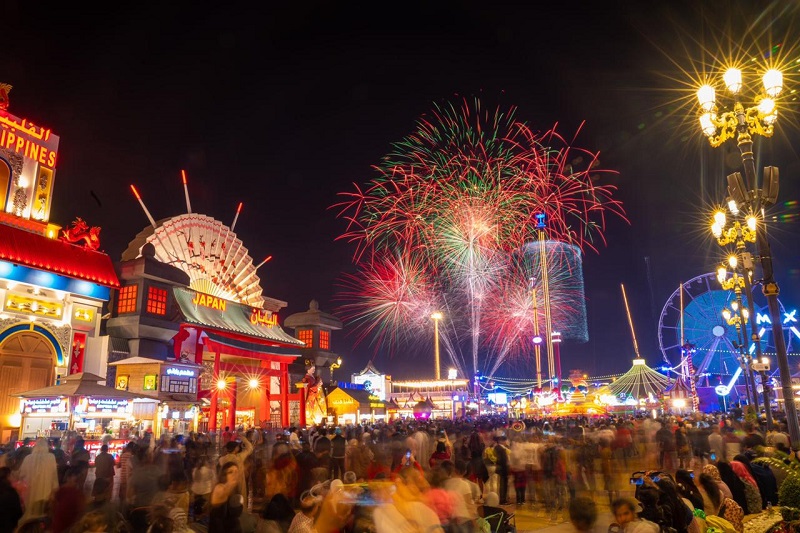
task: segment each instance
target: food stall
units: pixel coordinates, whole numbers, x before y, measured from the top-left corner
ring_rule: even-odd
[[[337,387],[329,393],[327,399],[329,414],[334,414],[338,424],[346,423],[357,424],[367,421],[372,422],[385,419],[386,415],[386,404],[367,390],[351,388],[347,389]]]
[[[29,391],[17,394],[20,399],[21,416],[20,437],[61,437],[65,431],[70,431],[84,438],[86,447],[92,457],[98,452],[103,443],[108,444],[110,451],[119,453],[130,437],[130,428],[134,421],[133,413],[135,403],[157,403],[157,399],[143,395],[119,390],[99,384],[105,378],[91,373],[77,373],[65,377],[59,385]]]
[[[197,431],[200,412],[200,404],[197,399],[198,385],[202,371],[202,366],[186,361],[163,361],[145,357],[136,356],[108,364],[110,371],[113,367],[115,385],[117,390],[157,398],[158,404],[149,404],[146,409],[135,406],[134,414],[137,421],[137,430],[152,430],[156,438],[163,433],[177,435]]]

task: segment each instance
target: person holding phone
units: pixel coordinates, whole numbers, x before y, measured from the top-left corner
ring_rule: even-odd
[[[710,449],[710,453],[711,461],[721,460],[724,459],[724,443],[719,426],[715,424],[711,427],[711,432],[708,437],[708,441]]]
[[[407,449],[402,459],[396,468],[394,469],[393,473],[398,473],[405,468],[413,468],[417,470],[421,473],[424,473],[422,466],[418,463],[413,454],[411,449]]]
[[[227,462],[221,467],[218,482],[211,493],[211,508],[208,529],[208,533],[241,533],[242,529],[239,519],[243,512],[244,498],[238,491],[240,478],[242,474],[240,467],[234,462]]]
[[[224,465],[228,463],[233,463],[237,465],[241,475],[237,478],[239,484],[238,493],[245,497],[248,495],[246,481],[244,474],[244,470],[245,460],[250,456],[253,451],[253,446],[243,433],[239,433],[239,439],[229,441],[225,447],[227,453],[219,458],[218,465]]]

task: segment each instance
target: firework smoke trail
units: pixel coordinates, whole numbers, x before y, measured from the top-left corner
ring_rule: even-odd
[[[498,335],[498,319],[483,320],[495,295],[508,281],[507,257],[536,239],[535,214],[546,213],[548,221],[547,238],[594,250],[597,239],[603,240],[606,211],[624,217],[620,203],[612,198],[613,186],[593,184],[599,171],[596,154],[573,148],[553,130],[541,135],[514,119],[514,110],[486,112],[477,100],[471,104],[437,106],[430,116],[419,119],[416,131],[393,146],[392,150],[375,169],[378,177],[341,195],[343,200],[334,206],[347,222],[347,229],[339,238],[355,244],[354,261],[361,266],[365,278],[352,277],[345,298],[355,301],[345,307],[345,317],[360,326],[361,335],[377,334],[381,340],[400,341],[402,328],[412,328],[399,324],[406,313],[388,311],[386,294],[381,297],[383,272],[372,271],[371,264],[411,257],[427,289],[423,291],[428,302],[448,301],[450,310],[445,318],[451,335],[446,347],[455,363],[461,338],[470,339],[473,371],[480,369],[478,352],[483,339],[494,340]],[[501,360],[517,350],[499,350]],[[572,168],[587,160],[584,171]]]

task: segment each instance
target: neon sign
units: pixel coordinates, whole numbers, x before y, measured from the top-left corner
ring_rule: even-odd
[[[0,145],[7,149],[11,149],[27,158],[37,161],[41,165],[54,169],[56,160],[56,149],[48,148],[39,143],[48,142],[51,136],[51,130],[36,126],[25,119],[18,123],[12,115],[0,115],[0,124],[2,128],[0,132]],[[53,136],[56,140],[57,147],[57,137]]]
[[[194,377],[194,371],[190,369],[169,368],[166,370],[166,374],[171,376],[188,377]]]
[[[197,292],[192,302],[194,304],[200,306],[206,307],[223,312],[226,311],[227,301],[221,298]]]
[[[35,398],[33,399],[25,399],[22,403],[22,412],[29,415],[42,414],[67,413],[67,400],[58,398]]]
[[[785,325],[791,323],[796,323],[798,320],[796,316],[797,311],[796,309],[789,312],[783,312],[783,317],[782,324]],[[758,325],[765,324],[772,324],[771,318],[768,314],[756,313],[756,322]]]
[[[271,311],[255,308],[251,308],[250,322],[255,325],[276,326],[278,323],[278,319],[277,314],[272,313]]]

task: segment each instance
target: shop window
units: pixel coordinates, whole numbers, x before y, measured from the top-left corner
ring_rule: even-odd
[[[330,332],[328,331],[320,330],[319,348],[323,350],[330,350]]]
[[[162,376],[161,383],[161,389],[163,392],[178,393],[197,393],[197,378],[183,379],[178,379],[168,376]]]
[[[167,290],[151,286],[148,287],[147,306],[147,312],[152,314],[161,315],[166,315],[167,295]]]
[[[117,314],[131,313],[136,312],[137,303],[138,285],[129,285],[121,288],[119,292],[117,304]]]
[[[313,330],[298,330],[298,339],[303,342],[304,342],[307,348],[311,348],[313,345]]]

